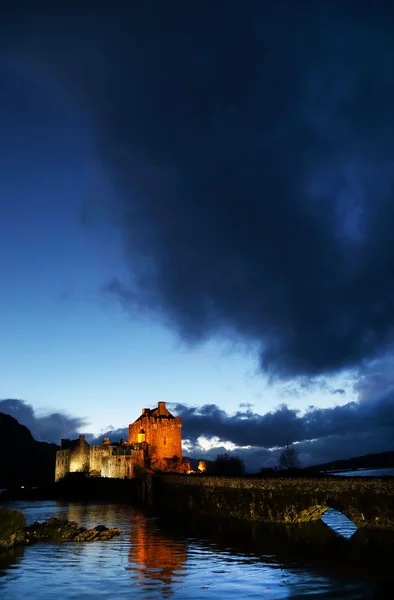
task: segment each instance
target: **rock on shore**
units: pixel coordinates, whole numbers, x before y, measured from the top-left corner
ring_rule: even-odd
[[[0,508],[0,550],[7,550],[17,545],[30,545],[38,542],[51,540],[56,542],[67,541],[76,541],[74,542],[108,540],[120,534],[120,529],[116,528],[110,529],[103,525],[99,525],[92,529],[88,529],[81,527],[75,522],[57,518],[52,518],[42,523],[36,522],[29,526],[25,527],[25,516],[20,512],[4,508]]]

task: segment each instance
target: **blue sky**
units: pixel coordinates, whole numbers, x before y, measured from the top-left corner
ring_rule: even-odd
[[[197,406],[214,403],[230,413],[236,411],[241,403],[252,403],[256,412],[266,412],[285,402],[302,410],[309,405],[335,405],[349,400],[349,396],[344,397],[317,390],[293,397],[287,384],[270,385],[257,368],[257,358],[249,347],[214,340],[192,349],[181,343],[175,334],[148,315],[124,311],[118,303],[101,292],[101,285],[123,269],[120,232],[103,225],[95,209],[103,195],[109,193],[89,136],[89,128],[84,117],[62,92],[61,87],[38,72],[34,78],[28,66],[2,64],[1,87],[5,92],[1,97],[0,182],[1,219],[0,224],[0,264],[3,280],[0,309],[3,316],[1,328],[1,397],[22,399],[31,404],[37,412],[65,411],[87,420],[87,428],[95,433],[110,427],[123,427],[137,416],[143,406],[153,406],[160,400]],[[333,388],[347,385],[341,379],[332,384]],[[88,223],[83,217],[87,210],[89,215]]]
[[[308,16],[288,2],[286,15],[275,5],[267,20],[257,2],[240,13],[238,3],[215,4],[207,21],[203,6],[176,11],[158,2],[151,11],[147,4],[124,3],[108,17],[106,3],[96,2],[94,14],[88,5],[53,7],[42,13],[28,6],[25,14],[10,10],[0,41],[0,270],[2,277],[0,300],[0,398],[24,400],[39,415],[65,412],[85,420],[84,431],[95,433],[124,428],[143,408],[164,400],[177,406],[195,443],[201,427],[220,435],[221,430],[247,446],[251,428],[268,436],[271,417],[258,418],[272,410],[278,433],[271,444],[283,444],[290,431],[312,461],[308,440],[321,435],[315,456],[321,458],[391,448],[394,419],[394,381],[392,377],[394,272],[392,180],[392,100],[394,93],[392,66],[384,57],[392,56],[393,34],[380,14],[372,22],[366,6],[358,15],[330,6],[308,10]],[[178,334],[203,341],[193,348],[181,342]],[[144,311],[138,311],[130,300],[130,288]],[[51,420],[40,421],[40,431],[49,432]],[[188,411],[187,406],[209,406],[199,412]],[[276,383],[270,383],[267,369],[276,374]],[[275,409],[284,403],[298,412]],[[356,416],[359,430],[353,438]]]

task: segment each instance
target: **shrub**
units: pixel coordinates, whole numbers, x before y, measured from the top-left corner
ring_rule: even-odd
[[[20,531],[24,528],[26,516],[18,511],[9,509],[1,506],[0,511],[0,537],[5,537],[13,533]]]
[[[237,456],[231,456],[226,453],[224,454],[218,455],[215,461],[215,470],[217,474],[227,476],[239,476],[243,475],[245,471],[245,467],[242,459]]]

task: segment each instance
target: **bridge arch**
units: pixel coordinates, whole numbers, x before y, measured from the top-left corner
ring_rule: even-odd
[[[301,511],[297,516],[295,520],[297,522],[309,522],[319,520],[323,520],[323,522],[336,532],[341,533],[343,530],[352,535],[357,530],[358,526],[364,519],[364,517],[362,513],[353,509],[350,516],[345,512],[348,512],[332,506],[324,505],[314,505]]]
[[[327,526],[335,533],[340,536],[344,538],[349,539],[353,536],[358,529],[357,525],[343,513],[332,508],[329,508],[323,515],[321,519],[324,523]]]

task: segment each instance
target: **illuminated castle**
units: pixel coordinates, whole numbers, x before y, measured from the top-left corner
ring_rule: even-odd
[[[183,471],[191,467],[182,463],[182,437],[181,433],[182,421],[180,417],[175,417],[167,410],[165,402],[159,402],[157,408],[153,409],[143,408],[141,414],[135,422],[129,425],[128,441],[110,442],[109,438],[104,438],[103,443],[92,447],[86,440],[84,434],[75,440],[61,439],[61,449],[57,452],[55,477],[56,481],[68,474],[74,472],[83,472],[92,476],[98,476],[114,478],[133,478],[137,472],[145,469]]]

